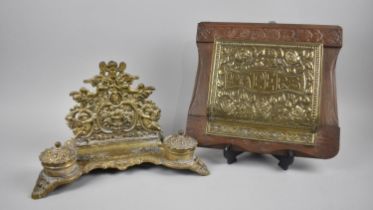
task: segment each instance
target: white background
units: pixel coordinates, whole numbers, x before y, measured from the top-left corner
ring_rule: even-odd
[[[342,209],[373,209],[372,131],[373,49],[373,1],[332,1],[318,0],[296,1],[285,0],[281,1],[191,1],[154,1],[94,0],[86,1],[68,0],[54,1],[26,0],[28,1],[0,0],[0,166],[0,209],[173,209]],[[185,127],[187,112],[192,93],[197,66],[197,51],[195,43],[197,23],[201,21],[267,22],[272,20],[281,23],[329,24],[342,26],[344,30],[343,46],[337,64],[337,84],[341,133],[341,150],[337,157],[329,160],[304,159],[298,158],[288,171],[281,171],[273,157],[242,155],[236,164],[227,166],[220,150],[198,148],[198,153],[208,165],[211,172],[211,176],[201,177],[192,173],[169,170],[161,167],[135,167],[127,171],[106,173],[100,172],[84,176],[77,182],[59,189],[46,198],[35,201],[29,198],[41,167],[38,158],[40,152],[57,140],[64,140],[72,136],[63,119],[74,102],[67,94],[83,86],[82,81],[98,73],[98,62],[111,60],[127,62],[128,73],[140,76],[140,81],[157,89],[151,97],[162,109],[161,125],[166,135]]]

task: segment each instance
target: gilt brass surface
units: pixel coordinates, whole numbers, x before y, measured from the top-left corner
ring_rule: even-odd
[[[177,135],[166,136],[164,143],[159,122],[160,116],[160,110],[153,101],[147,99],[155,89],[140,83],[136,88],[132,88],[132,83],[139,77],[130,75],[124,72],[126,66],[124,62],[118,64],[112,61],[108,63],[100,62],[100,73],[91,79],[85,81],[93,86],[97,90],[93,92],[87,89],[83,88],[70,94],[77,103],[70,111],[66,119],[75,136],[62,144],[58,142],[54,147],[46,149],[39,157],[43,167],[33,191],[32,198],[36,199],[44,197],[58,186],[72,182],[84,174],[99,168],[103,169],[110,168],[124,170],[131,166],[146,162],[177,169],[187,169],[202,175],[208,175],[209,171],[206,166],[194,153],[197,144],[196,140],[181,133]]]
[[[316,130],[319,125],[322,57],[323,53],[323,45],[316,43],[275,43],[215,40],[212,64],[212,72],[210,77],[208,101],[208,122],[206,128],[207,134],[241,138],[262,141],[267,141],[308,145],[314,145]]]

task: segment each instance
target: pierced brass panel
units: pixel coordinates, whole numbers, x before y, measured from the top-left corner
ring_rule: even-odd
[[[321,69],[323,50],[323,45],[316,43],[265,43],[242,41],[231,41],[217,40],[214,44],[214,49],[212,63],[212,72],[210,79],[208,101],[208,121],[206,129],[207,134],[232,137],[236,137],[254,140],[313,145],[319,121],[321,78]]]

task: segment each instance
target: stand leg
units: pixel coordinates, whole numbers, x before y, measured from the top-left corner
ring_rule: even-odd
[[[236,157],[243,152],[241,151],[236,151],[232,150],[232,145],[228,145],[224,148],[223,153],[223,154],[226,159],[228,164],[231,164],[237,161]]]
[[[294,152],[290,150],[284,155],[273,155],[275,158],[279,160],[279,164],[278,162],[279,168],[280,166],[283,170],[287,170],[290,165],[294,162]]]

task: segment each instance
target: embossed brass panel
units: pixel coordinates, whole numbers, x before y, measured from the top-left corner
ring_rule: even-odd
[[[208,121],[206,129],[207,134],[242,138],[261,141],[267,141],[308,145],[313,145],[317,128],[319,124],[320,107],[321,69],[323,49],[322,44],[314,43],[279,43],[217,40],[214,44],[214,49],[212,63],[212,73],[210,77],[208,101]]]

